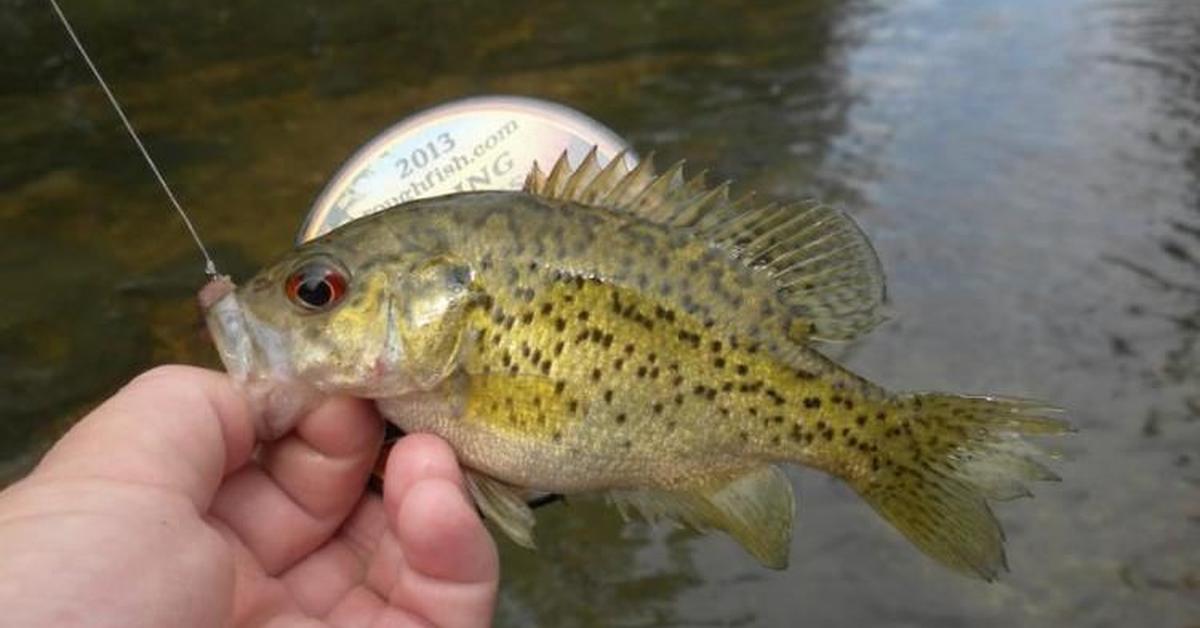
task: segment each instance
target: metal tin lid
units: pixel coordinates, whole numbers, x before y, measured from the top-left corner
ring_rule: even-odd
[[[535,160],[546,170],[566,150],[571,160],[577,164],[594,145],[601,164],[629,147],[626,142],[598,121],[563,105],[530,98],[510,96],[486,96],[458,100],[428,109],[401,120],[359,149],[339,170],[315,201],[298,235],[298,243],[313,239],[345,223],[407,201],[463,191],[520,189]],[[631,151],[626,153],[631,167],[637,159]]]

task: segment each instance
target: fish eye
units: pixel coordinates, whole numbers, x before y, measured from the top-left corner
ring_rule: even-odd
[[[285,284],[285,292],[291,301],[305,311],[316,312],[328,310],[340,302],[345,295],[348,282],[345,274],[338,266],[327,260],[314,260],[302,265],[289,276]]]

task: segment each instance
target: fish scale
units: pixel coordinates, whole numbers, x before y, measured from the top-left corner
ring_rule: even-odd
[[[843,430],[860,431],[861,427],[820,406],[820,400],[831,398],[833,388],[828,379],[780,365],[762,350],[746,345],[722,326],[707,324],[660,302],[648,302],[639,293],[599,279],[543,272],[540,288],[523,287],[520,291],[533,297],[494,305],[474,319],[480,338],[462,366],[467,373],[490,378],[487,386],[473,386],[471,411],[464,415],[465,422],[486,426],[475,438],[492,439],[487,427],[524,437],[548,435],[573,460],[572,469],[579,479],[559,473],[542,489],[571,492],[628,480],[623,469],[614,477],[605,477],[589,466],[587,455],[598,452],[602,468],[611,448],[625,448],[625,459],[653,457],[664,465],[655,480],[664,486],[678,486],[711,469],[711,456],[729,455],[731,466],[746,468],[763,459],[802,459],[805,464],[824,469],[841,468],[843,452],[825,445]],[[503,378],[550,378],[549,397],[523,396],[527,408],[514,403]],[[839,402],[859,396],[846,389],[836,396]],[[817,400],[817,406],[804,406],[803,399]],[[513,415],[540,419],[514,421]],[[547,419],[561,412],[563,420]],[[730,452],[730,443],[742,444]],[[477,395],[489,400],[476,403]]]
[[[562,157],[546,175],[535,167],[523,192],[467,193],[408,203],[357,221],[303,245],[237,291],[219,285],[205,294],[209,323],[225,362],[282,430],[312,400],[331,392],[373,398],[384,416],[407,432],[431,432],[451,443],[466,471],[470,493],[484,514],[515,542],[532,548],[535,518],[523,498],[530,489],[606,495],[622,512],[726,532],[768,567],[786,567],[794,513],[794,493],[779,464],[798,464],[822,470],[845,481],[920,549],[952,569],[991,580],[1005,567],[1002,534],[987,502],[1027,495],[1029,481],[1057,479],[1025,436],[1062,433],[1068,429],[1049,406],[1020,399],[927,393],[891,393],[823,357],[813,341],[856,338],[881,321],[886,291],[878,259],[863,232],[847,215],[818,203],[762,204],[683,177],[681,165],[655,176],[650,158],[628,172],[620,156],[601,169],[593,153],[574,168]],[[298,285],[319,298],[315,304],[284,288]]]

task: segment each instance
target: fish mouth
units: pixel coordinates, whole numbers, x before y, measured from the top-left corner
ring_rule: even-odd
[[[259,368],[257,354],[243,310],[236,296],[236,286],[228,276],[220,276],[213,279],[201,289],[198,299],[201,308],[204,312],[208,329],[228,374],[237,381],[243,383]]]
[[[206,323],[227,373],[236,381],[243,384],[253,380],[288,379],[286,352],[283,339],[247,312],[237,297],[236,287],[227,275],[212,279],[200,292],[198,298],[201,308],[205,313]]]

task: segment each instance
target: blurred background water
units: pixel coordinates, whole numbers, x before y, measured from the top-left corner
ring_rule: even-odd
[[[853,212],[875,241],[889,275],[894,318],[862,341],[831,350],[852,368],[891,388],[989,392],[1043,398],[1066,408],[1081,432],[1062,442],[1064,482],[997,509],[1008,533],[1011,574],[992,586],[955,576],[923,557],[840,483],[811,471],[791,471],[801,496],[790,570],[765,571],[728,540],[622,521],[602,504],[581,500],[540,510],[538,554],[505,546],[500,625],[1200,626],[1200,4],[1191,0],[977,0],[705,2],[214,2],[67,2],[67,10],[226,272],[241,276],[286,248],[323,182],[355,148],[391,122],[424,106],[479,93],[512,93],[558,100],[606,122],[644,152],[681,159],[774,197],[818,196]],[[216,364],[191,298],[203,279],[199,257],[43,1],[0,0],[0,282],[5,294],[0,324],[0,470],[8,480],[27,469],[54,435],[136,372],[166,361]]]

